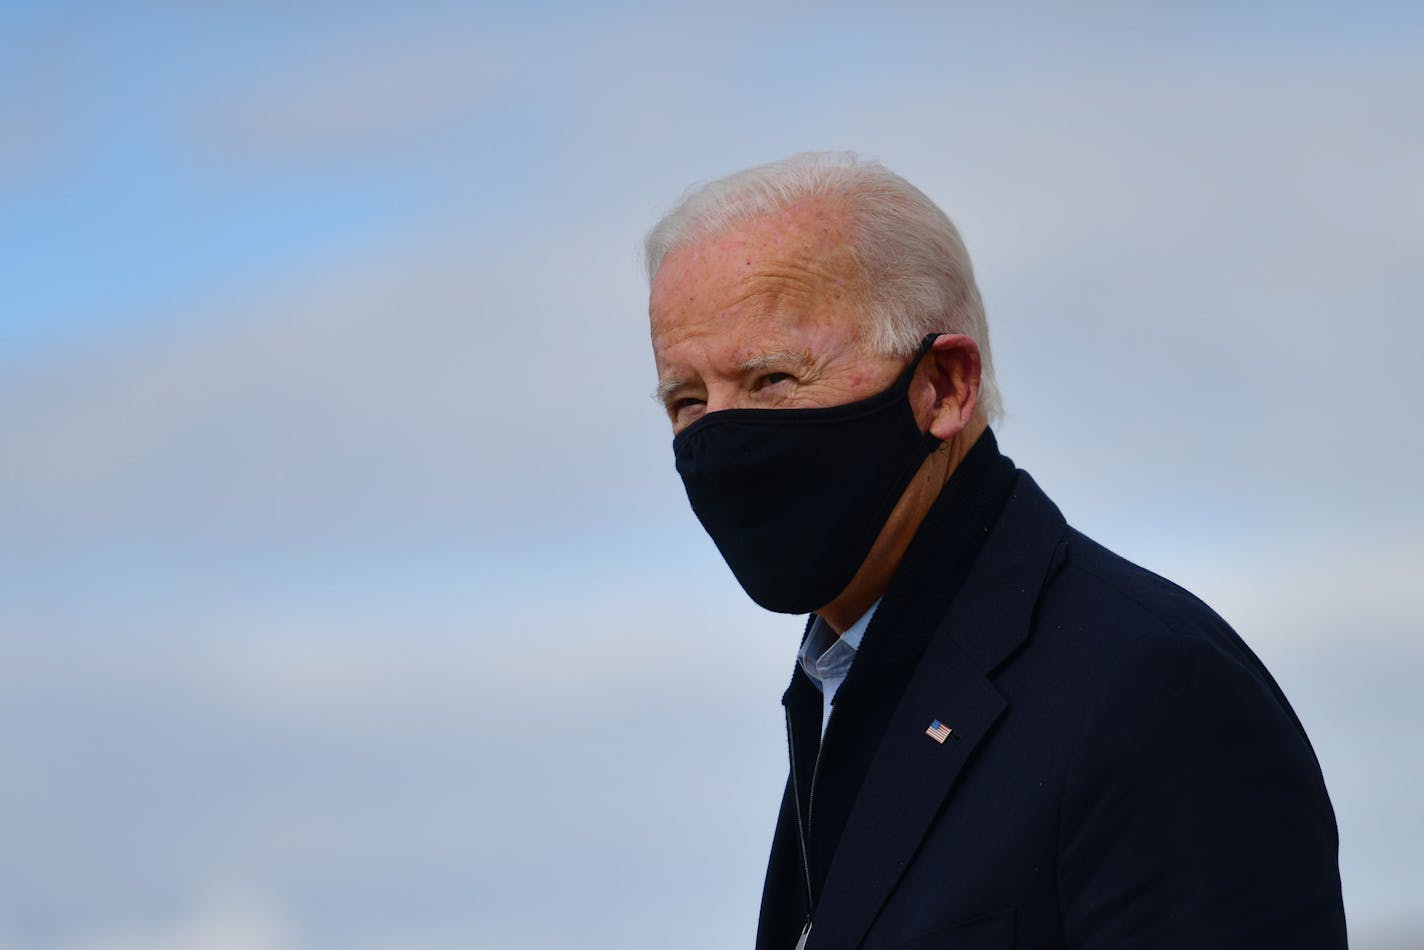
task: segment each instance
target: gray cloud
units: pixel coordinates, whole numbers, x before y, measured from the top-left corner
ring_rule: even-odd
[[[842,133],[882,144],[880,154],[942,199],[968,232],[992,311],[996,350],[1011,415],[1005,443],[1088,521],[1210,509],[1278,524],[1306,518],[1412,520],[1424,517],[1410,473],[1424,458],[1410,422],[1410,355],[1422,341],[1411,309],[1419,281],[1406,250],[1417,245],[1420,193],[1411,159],[1424,145],[1397,120],[1420,107],[1389,63],[1321,91],[1295,75],[1222,74],[1208,82],[1164,75],[1135,86],[1091,72],[1047,90],[1025,84],[999,92],[930,90],[895,107],[865,92],[838,119]],[[523,532],[603,530],[610,522],[678,518],[659,422],[641,397],[652,381],[631,250],[646,219],[628,209],[654,208],[674,191],[598,164],[567,169],[584,205],[533,211],[497,234],[468,206],[465,223],[407,237],[403,246],[343,263],[289,291],[257,291],[247,300],[197,305],[221,316],[121,352],[57,361],[5,386],[1,520],[16,539],[137,535],[331,544],[369,536],[508,539]],[[635,135],[641,120],[625,109],[603,133]],[[1385,447],[1398,464],[1361,468],[1356,460]],[[813,117],[797,135],[823,141],[827,119]],[[924,114],[948,117],[906,136]]]
[[[29,724],[0,740],[0,759],[31,764],[0,792],[7,816],[6,853],[32,856],[21,864],[0,862],[0,918],[53,934],[45,947],[131,946],[142,934],[173,948],[208,946],[192,934],[254,932],[283,947],[456,945],[558,947],[580,940],[647,946],[648,927],[684,926],[688,948],[745,944],[783,759],[776,700],[793,652],[797,621],[765,614],[736,597],[711,556],[660,572],[572,576],[561,597],[544,602],[511,589],[493,603],[469,598],[458,577],[358,592],[343,600],[269,587],[247,597],[177,588],[138,631],[69,647],[95,620],[81,616],[49,638],[0,640],[0,688],[10,720]],[[1382,603],[1342,642],[1336,622],[1359,613],[1359,592],[1384,587],[1401,568],[1391,550],[1321,583],[1313,551],[1255,550],[1232,566],[1180,558],[1169,566],[1236,622],[1272,666],[1312,733],[1340,814],[1345,882],[1360,946],[1381,946],[1390,927],[1410,926],[1408,829],[1415,828],[1419,762],[1400,754],[1421,711],[1409,670],[1418,668],[1417,602]],[[574,914],[540,915],[550,888],[571,891]],[[1278,612],[1280,590],[1310,591],[1309,613]],[[635,921],[625,913],[629,894],[641,895]]]
[[[70,12],[47,11],[10,27],[0,41],[0,130],[0,202],[52,186],[80,160],[81,101],[95,79],[88,57],[90,42]]]
[[[354,159],[390,160],[428,150],[457,128],[478,119],[510,76],[500,30],[478,30],[465,20],[436,17],[438,22],[380,23],[331,23],[319,42],[279,50],[248,64],[190,101],[190,130],[197,144],[211,157],[226,163],[350,162]]]
[[[649,463],[619,468],[617,445],[645,443],[656,414],[646,398],[644,330],[633,321],[601,330],[595,324],[609,303],[590,305],[586,295],[607,283],[594,275],[551,285],[540,265],[537,245],[506,238],[503,242],[455,240],[444,246],[415,245],[407,254],[272,300],[230,305],[224,319],[192,322],[171,337],[31,371],[6,383],[0,425],[5,441],[0,518],[13,544],[60,546],[136,538],[191,543],[308,545],[409,538],[484,542],[529,527],[537,533],[565,519],[600,522],[599,505],[624,488],[629,471],[653,479]],[[597,252],[576,267],[632,269],[624,254]],[[627,461],[650,462],[646,450]]]

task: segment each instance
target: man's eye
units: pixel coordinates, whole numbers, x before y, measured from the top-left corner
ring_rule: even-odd
[[[683,397],[672,401],[668,407],[670,415],[675,419],[685,412],[697,406],[703,405],[705,401],[703,399],[692,397]]]
[[[766,374],[758,379],[756,385],[757,390],[763,388],[783,382],[790,381],[794,378],[791,374],[782,372],[775,372]]]

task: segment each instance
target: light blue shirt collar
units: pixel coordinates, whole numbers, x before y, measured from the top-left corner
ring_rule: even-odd
[[[798,662],[802,670],[823,693],[823,737],[828,724],[836,692],[844,681],[871,620],[879,605],[877,600],[855,623],[839,636],[817,615],[810,630],[798,653]]]

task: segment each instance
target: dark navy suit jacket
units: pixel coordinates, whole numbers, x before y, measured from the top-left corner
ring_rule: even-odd
[[[786,698],[793,764],[775,835],[762,905],[757,950],[791,950],[813,911],[808,950],[999,950],[1003,948],[1107,950],[1315,949],[1346,947],[1337,858],[1337,828],[1318,764],[1299,721],[1266,669],[1228,625],[1188,592],[1124,560],[1072,529],[1031,478],[999,455],[988,432],[956,497],[957,474],[918,535],[873,621],[819,749],[820,697],[799,671]],[[953,730],[942,744],[925,732],[936,719]]]

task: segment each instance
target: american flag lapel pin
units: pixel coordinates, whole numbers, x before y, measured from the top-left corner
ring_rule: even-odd
[[[933,739],[938,743],[943,744],[950,736],[952,729],[935,719],[926,730],[926,735]]]

